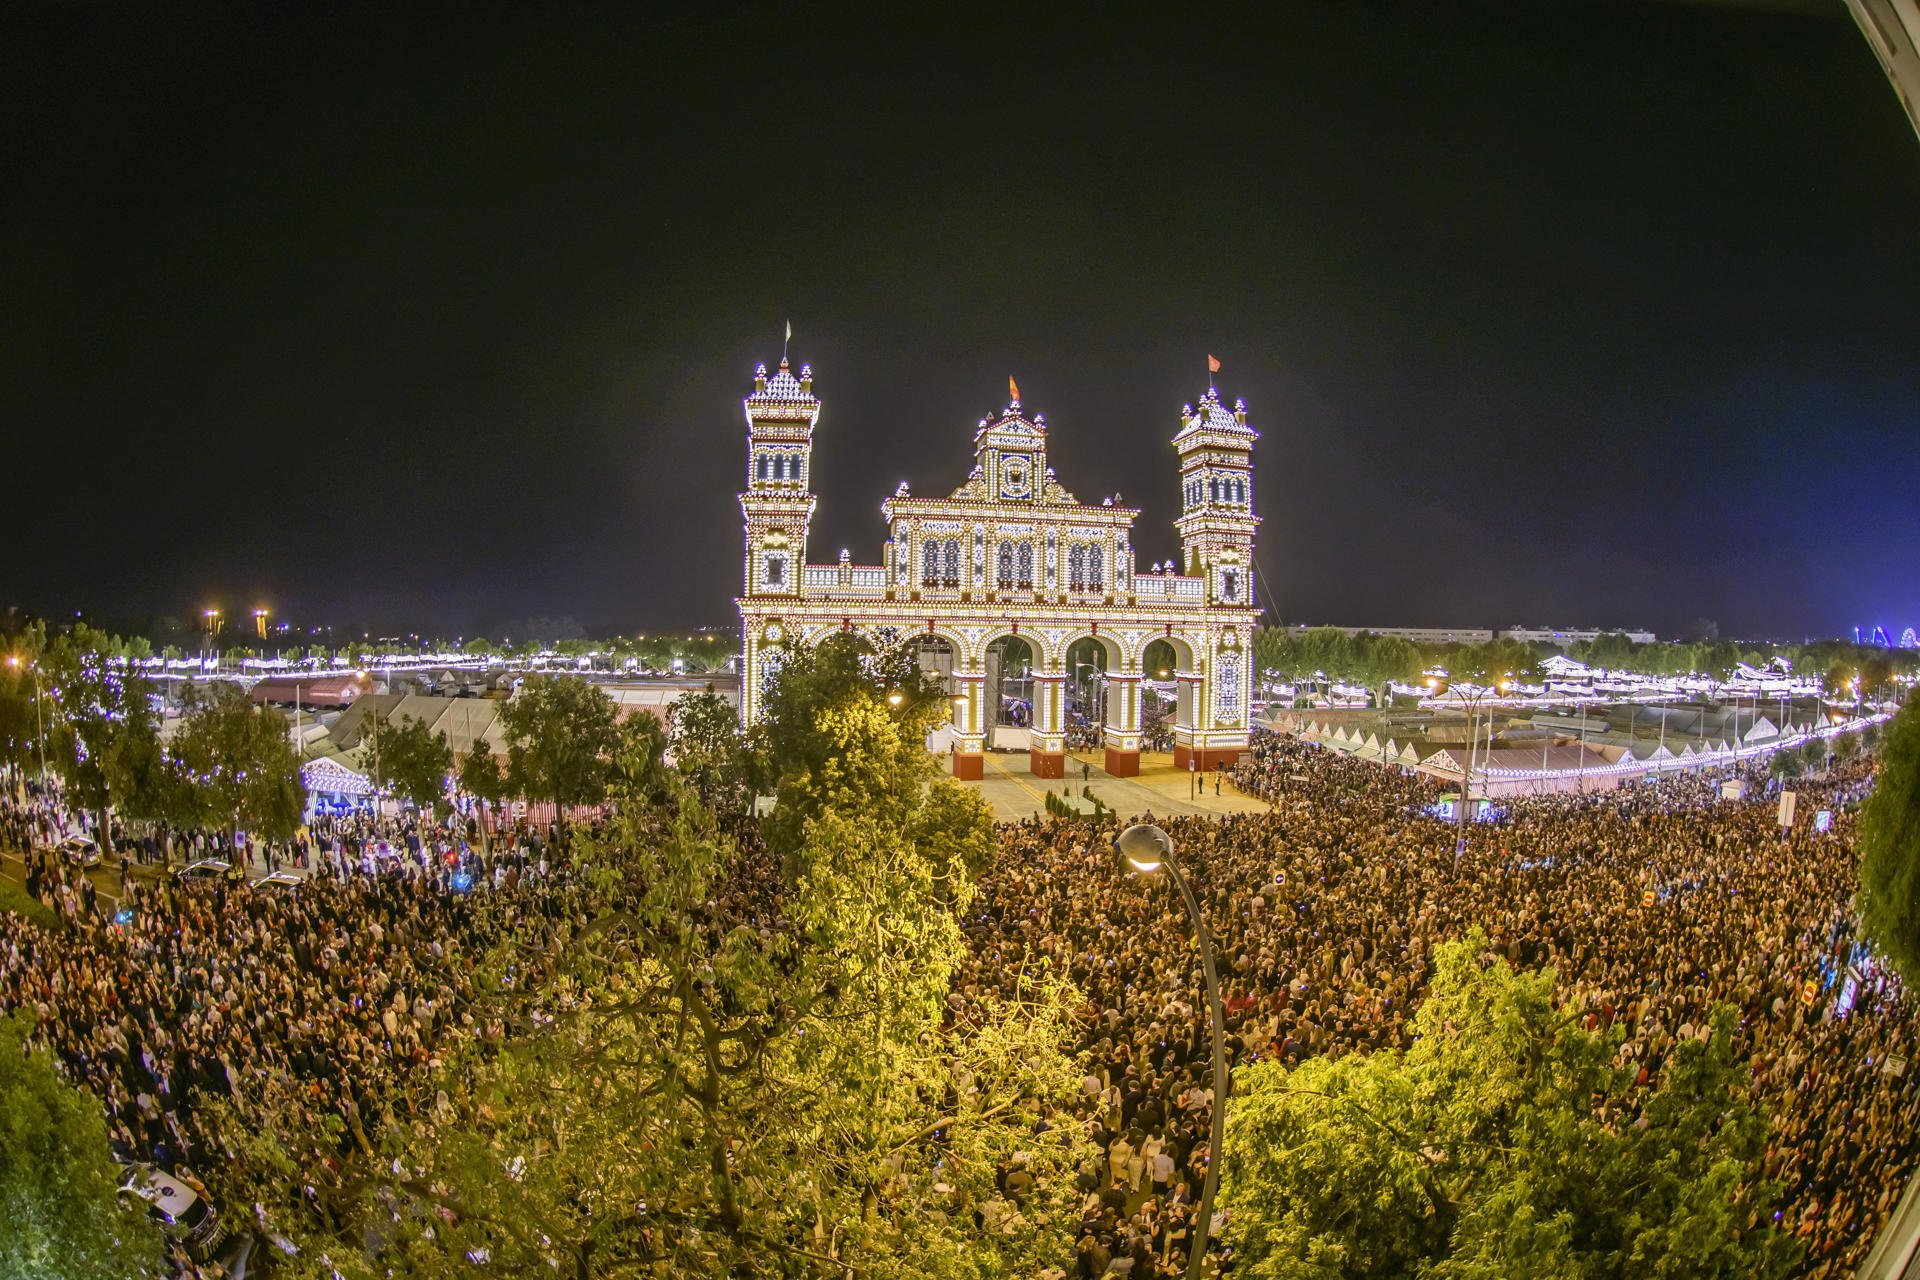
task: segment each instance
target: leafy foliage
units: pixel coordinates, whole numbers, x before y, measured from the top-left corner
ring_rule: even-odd
[[[1857,842],[1861,857],[1859,902],[1864,928],[1909,984],[1920,984],[1920,707],[1910,703],[1889,725],[1881,751],[1877,781],[1859,819]]]
[[[715,812],[663,758],[665,734],[650,716],[623,721],[603,762],[611,814],[603,828],[575,836],[576,873],[592,877],[580,914],[563,917],[561,946],[501,952],[484,965],[475,1019],[514,1033],[472,1037],[440,1071],[446,1096],[407,1123],[347,1132],[292,1108],[267,1126],[229,1120],[226,1200],[265,1203],[272,1225],[302,1240],[293,1266],[352,1277],[469,1275],[478,1257],[503,1274],[980,1276],[1034,1273],[1067,1250],[1070,1139],[1033,1133],[1034,1122],[1068,1102],[1078,1077],[1063,1051],[1072,996],[1035,967],[1016,999],[985,1008],[949,1004],[950,981],[965,948],[958,918],[973,897],[967,867],[991,852],[990,816],[977,795],[942,778],[921,745],[920,712],[892,704],[858,651],[798,672],[771,700],[763,743],[801,745],[781,778],[782,808],[799,814],[783,877],[769,853],[728,836],[747,819]],[[996,1193],[995,1172],[1017,1158],[1032,1164],[1038,1189],[1021,1205]]]
[[[1797,1259],[1798,1245],[1767,1220],[1779,1188],[1755,1179],[1766,1138],[1765,1121],[1751,1109],[1732,1046],[1734,1013],[1717,1010],[1709,1039],[1677,1043],[1661,1075],[1636,1089],[1633,1066],[1616,1058],[1621,1034],[1583,1029],[1578,1011],[1555,1004],[1553,971],[1516,972],[1499,958],[1483,964],[1484,936],[1477,932],[1439,948],[1430,994],[1415,1015],[1416,1042],[1409,1051],[1255,1065],[1240,1072],[1230,1112],[1224,1194],[1233,1213],[1227,1229],[1247,1275],[1263,1278],[1414,1276],[1434,1280],[1486,1280],[1514,1276],[1584,1279],[1627,1275],[1762,1278],[1786,1275]]]
[[[617,742],[615,705],[605,691],[577,677],[531,675],[500,710],[499,717],[509,749],[508,790],[532,801],[554,803],[563,813],[567,807],[595,803],[605,797],[609,759]]]
[[[298,755],[290,740],[285,719],[269,707],[256,707],[238,685],[217,682],[189,687],[185,712],[169,752],[182,793],[171,808],[182,821],[251,832],[270,839],[287,839],[297,830],[307,801]]]
[[[25,629],[8,650],[6,663],[0,666],[0,763],[21,774],[37,769],[41,727],[45,706],[36,700],[41,694],[35,679],[36,664],[46,649],[44,624],[35,623]]]
[[[418,809],[431,812],[444,797],[448,778],[453,768],[453,754],[444,734],[433,732],[427,723],[415,717],[403,717],[397,722],[388,721],[376,711],[373,735],[376,746],[380,781]]]
[[[44,705],[48,764],[63,777],[71,803],[78,807],[104,813],[112,805],[135,817],[157,816],[169,801],[158,738],[158,720],[150,700],[150,683],[124,660],[124,646],[81,624],[52,642],[45,656]]]
[[[684,694],[670,708],[670,740],[679,770],[693,781],[703,797],[709,800],[734,793],[748,781],[748,755],[736,707],[709,687],[706,691]]]
[[[19,1010],[0,1022],[0,1208],[0,1275],[65,1280],[107,1280],[160,1275],[164,1251],[158,1231],[143,1210],[121,1205],[116,1167],[109,1155],[105,1123],[98,1100],[59,1077],[52,1053],[28,1047],[34,1018]]]

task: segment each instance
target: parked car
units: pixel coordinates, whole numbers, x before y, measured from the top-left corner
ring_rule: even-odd
[[[83,834],[76,833],[64,837],[56,847],[62,856],[70,862],[83,867],[91,867],[101,863],[101,854],[98,844],[90,837]]]
[[[148,1203],[150,1216],[168,1236],[183,1243],[192,1257],[203,1260],[217,1242],[221,1225],[219,1215],[210,1202],[184,1179],[192,1177],[183,1170],[181,1176],[171,1175],[150,1164],[136,1163],[125,1166],[120,1189],[123,1195],[137,1196]]]
[[[181,869],[178,874],[182,879],[195,879],[225,876],[231,870],[231,864],[224,860],[209,858],[195,861]]]

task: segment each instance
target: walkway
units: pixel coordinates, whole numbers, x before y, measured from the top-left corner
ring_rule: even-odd
[[[1093,750],[1068,753],[1066,787],[1076,797],[1086,788],[1123,818],[1151,811],[1158,815],[1210,815],[1268,811],[1268,803],[1241,793],[1230,781],[1206,774],[1204,794],[1197,798],[1191,796],[1192,781],[1185,770],[1175,770],[1169,753],[1142,753],[1139,777],[1115,778],[1101,767],[1102,753]],[[988,753],[985,757],[984,780],[966,785],[978,786],[992,808],[996,822],[1018,821],[1046,813],[1044,795],[1050,789],[1058,795],[1063,781],[1034,778],[1028,770],[1025,753]],[[1216,781],[1221,785],[1218,797],[1213,793]],[[1086,768],[1086,781],[1082,782],[1082,768]]]

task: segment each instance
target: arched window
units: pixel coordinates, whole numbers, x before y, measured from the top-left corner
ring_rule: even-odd
[[[1017,582],[1021,588],[1031,588],[1034,583],[1034,559],[1032,543],[1022,542],[1017,550]]]
[[[1101,549],[1097,546],[1089,546],[1087,550],[1087,568],[1086,573],[1088,589],[1097,591],[1103,589],[1103,569]]]
[[[926,540],[921,545],[922,586],[935,586],[939,580],[941,564],[941,544],[936,540]]]
[[[1014,583],[1015,565],[1014,550],[1011,543],[1003,542],[998,545],[997,562],[997,585],[1003,589],[1010,589]]]
[[[960,540],[956,538],[947,539],[945,559],[945,577],[949,586],[957,587],[960,583]]]
[[[1084,563],[1083,548],[1077,545],[1069,548],[1069,586],[1070,590],[1078,591],[1084,589]]]
[[[756,480],[764,482],[768,477],[768,457],[763,453],[756,456],[754,473]]]

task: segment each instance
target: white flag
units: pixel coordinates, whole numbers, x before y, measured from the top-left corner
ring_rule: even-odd
[[[788,319],[785,326],[785,338],[790,341],[792,334],[791,322]]]

